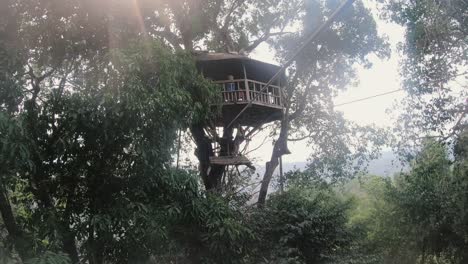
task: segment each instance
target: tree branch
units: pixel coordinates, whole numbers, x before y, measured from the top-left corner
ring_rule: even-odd
[[[298,102],[296,110],[290,115],[290,120],[293,120],[299,117],[303,112],[304,111],[307,104],[308,95],[306,92],[304,95],[300,97],[302,99]],[[318,86],[312,86],[310,85],[312,81],[313,78],[311,78],[308,83],[307,86],[306,90],[309,89],[314,88],[318,88]]]
[[[241,50],[240,53],[249,53],[253,51],[255,49],[262,43],[266,41],[271,37],[275,36],[279,36],[287,34],[293,34],[293,32],[282,32],[284,31],[275,32],[271,33],[268,31],[262,36],[258,38],[254,41],[249,46],[244,49]]]
[[[174,33],[166,29],[164,30],[153,30],[152,33],[162,38],[170,43],[174,48],[179,50],[183,48],[181,47],[182,43],[182,40]]]
[[[222,31],[227,31],[228,28],[232,17],[232,13],[234,12],[236,8],[240,7],[245,1],[246,0],[235,0],[231,5],[224,19],[223,25],[221,28]]]
[[[307,135],[297,138],[289,138],[286,140],[291,141],[295,142],[304,140],[311,137],[312,136],[312,132],[308,133]]]

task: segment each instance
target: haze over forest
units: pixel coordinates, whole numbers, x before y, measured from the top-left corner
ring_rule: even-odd
[[[467,0],[21,0],[1,0],[0,5],[0,264],[103,264],[107,263],[268,264],[468,264],[468,4]]]

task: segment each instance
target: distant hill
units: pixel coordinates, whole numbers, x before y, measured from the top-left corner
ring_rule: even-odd
[[[389,151],[387,152],[383,152],[381,157],[379,159],[371,161],[368,168],[369,173],[372,174],[383,176],[391,176],[395,174],[406,170],[408,166],[403,166],[398,159],[397,155],[394,153]]]
[[[405,170],[406,167],[401,165],[396,154],[390,151],[386,151],[388,152],[383,152],[380,158],[370,162],[367,169],[368,173],[381,176],[391,176],[395,174]],[[283,164],[283,171],[287,172],[291,170],[299,169],[301,170],[306,168],[308,162],[302,161],[296,162],[289,162]],[[264,166],[257,166],[256,174],[262,175],[264,171]],[[275,172],[276,175],[278,173],[278,169]]]

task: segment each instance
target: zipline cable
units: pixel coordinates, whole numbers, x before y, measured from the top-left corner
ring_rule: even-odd
[[[278,78],[281,74],[296,58],[304,48],[308,45],[327,27],[333,22],[337,15],[349,5],[351,5],[355,0],[345,0],[331,15],[328,19],[309,36],[306,40],[293,54],[281,67],[262,89],[256,95],[254,99],[250,101],[245,106],[234,118],[228,125],[226,128],[231,127],[234,122],[245,112],[259,96],[263,92]]]
[[[350,104],[357,102],[363,101],[371,99],[382,96],[394,93],[405,90],[403,89],[396,89],[391,91],[379,94],[373,95],[371,96],[358,99],[346,102],[335,105],[335,107],[337,107]]]
[[[333,106],[337,107],[362,101],[385,95],[401,91],[406,90],[402,88],[399,89],[394,90],[387,92],[386,92],[379,94],[374,95],[367,97],[361,98],[347,102],[341,103]],[[432,80],[428,82],[426,82],[426,84],[430,84],[437,83],[441,81],[443,81],[443,79],[435,79],[437,80]],[[468,72],[466,73],[464,73],[452,76],[452,78],[468,74]]]

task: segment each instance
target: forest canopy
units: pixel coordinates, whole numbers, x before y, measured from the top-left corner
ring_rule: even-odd
[[[222,110],[215,106],[220,100],[219,86],[203,76],[196,64],[197,54],[209,52],[247,56],[262,45],[267,45],[278,62],[285,63],[310,34],[326,21],[342,2],[333,0],[134,0],[130,1],[104,0],[5,0],[0,6],[0,263],[353,263],[468,263],[468,190],[467,70],[467,2],[463,0],[447,1],[416,0],[380,1],[371,9],[365,0],[351,3],[301,51],[284,73],[286,80],[281,96],[281,119],[246,129],[245,135],[265,134],[273,143],[272,150],[256,185],[253,170],[210,163],[215,151],[212,146],[227,138],[235,149],[247,149],[249,139],[241,133],[242,127],[214,127],[212,120]],[[386,21],[400,24],[405,30],[404,42],[400,44],[402,88],[406,91],[401,114],[392,130],[353,123],[334,107],[334,99],[339,92],[351,88],[358,81],[357,66],[372,67],[371,56],[386,60],[391,54],[387,38],[376,26],[376,14]],[[370,160],[377,158],[384,148],[394,148],[408,169],[389,177],[367,174],[363,169]],[[281,156],[289,154],[288,141],[306,143],[311,153],[306,169],[286,172],[281,179],[274,176],[281,167]],[[195,149],[196,167],[177,166],[178,152]]]

